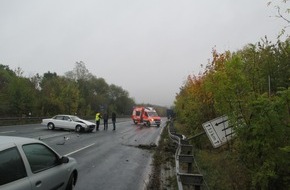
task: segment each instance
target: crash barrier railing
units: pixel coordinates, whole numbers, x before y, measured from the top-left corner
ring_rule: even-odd
[[[44,118],[40,117],[3,117],[5,118],[0,118],[0,126],[9,125],[28,124],[29,123],[42,122],[40,121]]]
[[[30,117],[26,116],[24,117],[4,117],[0,118],[0,126],[11,125],[26,124],[37,123],[41,123],[42,118],[43,119],[50,118],[53,116],[48,116],[34,117]],[[87,120],[94,121],[95,118],[91,116],[81,116],[81,118]],[[117,121],[120,121],[122,119],[130,119],[130,116],[124,116],[122,115],[117,118]]]
[[[175,155],[176,173],[178,188],[179,190],[188,189],[201,190],[203,187],[204,182],[203,177],[203,176],[200,172],[194,158],[193,153],[193,146],[189,144],[189,143],[185,138],[183,135],[177,133],[174,127],[173,121],[169,121],[168,130],[169,135],[172,140],[178,145],[176,151]]]

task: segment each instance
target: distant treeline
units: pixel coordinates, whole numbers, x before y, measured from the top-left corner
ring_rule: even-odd
[[[29,117],[50,116],[61,113],[78,115],[81,116],[93,116],[97,111],[106,112],[115,112],[120,115],[130,115],[133,107],[136,104],[133,98],[129,97],[129,93],[121,87],[113,84],[110,85],[106,83],[105,79],[96,77],[88,71],[83,62],[76,62],[75,68],[71,71],[66,72],[64,76],[60,76],[53,72],[44,73],[43,76],[37,74],[30,78],[24,77],[22,69],[11,70],[9,66],[0,64],[0,117]]]

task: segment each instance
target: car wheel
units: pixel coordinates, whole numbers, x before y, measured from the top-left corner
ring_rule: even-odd
[[[81,132],[82,127],[79,125],[77,125],[75,129],[76,132]]]
[[[55,127],[53,123],[48,123],[47,128],[50,130],[54,130]]]
[[[67,190],[73,190],[75,186],[75,178],[74,174],[71,174],[71,175],[68,182],[66,189]]]

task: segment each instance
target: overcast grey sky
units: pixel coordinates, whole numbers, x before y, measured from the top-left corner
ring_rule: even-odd
[[[68,71],[73,70],[76,62],[83,61],[90,72],[97,77],[103,77],[108,84],[115,84],[128,91],[137,103],[149,103],[168,106],[172,105],[176,95],[189,74],[197,74],[202,70],[200,64],[206,65],[211,56],[212,48],[215,47],[220,53],[226,50],[235,51],[250,43],[256,43],[266,35],[271,39],[275,39],[285,23],[278,19],[270,16],[275,15],[275,8],[267,6],[267,0],[0,0],[0,64],[7,65],[13,70],[18,67],[22,68],[25,76],[32,76],[37,73],[42,74],[49,71],[62,75]]]

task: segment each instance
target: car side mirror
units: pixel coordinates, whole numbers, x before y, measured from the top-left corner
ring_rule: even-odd
[[[64,163],[68,163],[69,162],[69,158],[65,156],[62,156],[60,159],[60,163],[63,164]]]

